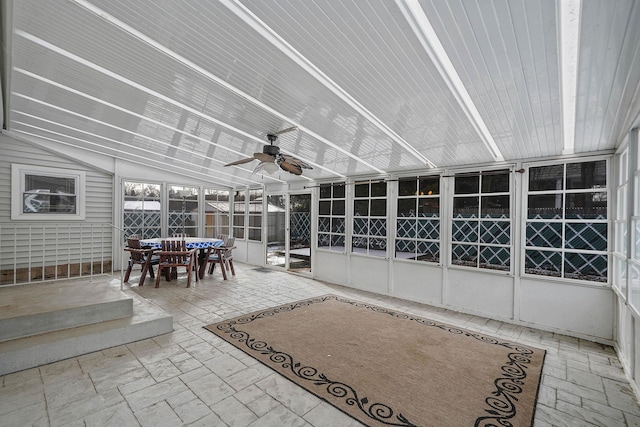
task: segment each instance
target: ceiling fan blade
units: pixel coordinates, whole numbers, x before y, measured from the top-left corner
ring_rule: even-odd
[[[275,161],[275,157],[269,154],[263,153],[254,153],[254,158],[261,161],[261,162],[270,163],[274,163]]]
[[[280,167],[282,169],[295,175],[301,175],[302,173],[302,169],[298,166],[294,165],[290,163],[285,160],[281,160],[278,164]]]
[[[313,169],[309,164],[299,159],[292,156],[286,155],[284,155],[284,161],[297,167],[303,169]]]
[[[270,133],[273,135],[278,135],[292,131],[297,130],[297,127],[295,126],[293,126],[288,128],[274,132]]]
[[[228,166],[232,166],[247,163],[252,161],[256,159],[255,157],[250,157],[250,158],[241,159],[224,165],[225,167]],[[255,154],[253,155],[255,156]]]

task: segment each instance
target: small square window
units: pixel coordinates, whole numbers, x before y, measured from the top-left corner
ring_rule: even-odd
[[[11,216],[12,220],[84,220],[85,216],[84,206],[85,172],[81,171],[25,165],[12,164],[12,197]]]

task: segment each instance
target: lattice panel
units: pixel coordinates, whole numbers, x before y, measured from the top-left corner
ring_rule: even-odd
[[[387,245],[386,239],[380,238],[370,238],[369,241],[369,249],[380,250],[386,251]]]
[[[477,228],[478,224],[476,221],[453,221],[452,226],[452,237],[454,241],[459,242],[477,242],[478,238],[478,232]]]
[[[345,236],[341,235],[332,235],[331,246],[334,247],[343,247],[344,249],[345,243]]]
[[[480,230],[481,236],[480,241],[483,243],[505,244],[510,244],[510,222],[496,221],[493,222],[483,221],[480,224]]]
[[[532,222],[527,224],[526,233],[527,237],[526,246],[561,248],[562,244],[562,224],[560,223]]]
[[[182,215],[182,213],[170,213],[168,218],[168,222],[169,228],[182,228],[183,222],[183,218],[186,224],[186,215]]]
[[[330,230],[331,218],[327,217],[319,217],[318,220],[318,232],[321,233],[326,233],[330,232]]]
[[[318,234],[318,246],[321,247],[326,246],[330,246],[331,242],[331,236],[328,234]]]
[[[161,214],[158,212],[143,212],[143,219],[145,227],[160,227],[161,225]]]
[[[415,241],[409,240],[396,240],[396,252],[410,253],[415,254],[416,249],[416,245]]]
[[[396,236],[400,238],[416,238],[416,221],[412,219],[397,219],[397,231]]]
[[[603,223],[567,223],[565,235],[566,243],[566,248],[603,251],[607,251],[607,224]]]
[[[298,241],[307,242],[311,241],[310,229],[311,231],[311,216],[309,212],[295,212],[291,214],[290,220],[291,222],[291,238]]]
[[[525,269],[527,273],[545,275],[557,277],[560,277],[561,273],[561,269],[562,257],[560,252],[548,251],[527,250],[525,253]]]
[[[488,268],[496,268],[504,270],[509,270],[510,264],[510,252],[509,248],[499,247],[482,247],[480,254],[480,260],[481,266],[492,266]]]
[[[421,219],[418,222],[418,238],[437,240],[441,239],[440,238],[440,220],[436,219],[431,219],[427,220]]]
[[[353,233],[359,235],[367,235],[368,233],[368,220],[365,218],[354,218],[354,228]]]
[[[477,248],[475,245],[452,245],[452,262],[455,264],[476,266],[477,258],[478,257]]]
[[[439,262],[440,247],[439,243],[433,242],[418,242],[417,251],[419,260],[422,260],[434,262]]]
[[[332,223],[332,227],[331,231],[334,233],[344,234],[345,232],[345,219],[339,217],[337,218],[333,217],[331,223]]]
[[[142,212],[124,212],[123,222],[124,228],[143,227],[144,222]]]
[[[386,236],[387,232],[386,219],[371,219],[369,222],[369,231],[370,235],[375,236]]]
[[[594,281],[606,281],[608,272],[607,255],[597,255],[577,253],[565,253],[565,276],[570,278]]]

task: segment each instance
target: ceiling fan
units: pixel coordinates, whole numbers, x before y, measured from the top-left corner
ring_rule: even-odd
[[[264,145],[262,153],[254,153],[252,157],[247,158],[226,164],[225,166],[232,166],[247,163],[257,159],[260,163],[254,168],[253,174],[263,169],[267,170],[271,169],[271,164],[275,164],[283,170],[296,175],[301,175],[303,169],[313,169],[310,165],[303,161],[292,156],[280,153],[280,148],[274,144],[280,134],[298,129],[294,126],[283,130],[266,134],[271,145]]]

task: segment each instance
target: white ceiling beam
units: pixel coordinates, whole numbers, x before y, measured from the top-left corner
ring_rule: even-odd
[[[396,3],[407,20],[421,44],[433,62],[438,71],[484,144],[496,162],[504,161],[504,157],[464,85],[424,11],[417,0],[396,0]]]
[[[558,4],[559,48],[561,82],[562,126],[563,154],[573,154],[575,150],[575,135],[576,107],[578,60],[581,5],[581,0],[560,0]]]
[[[221,3],[242,20],[250,27],[255,30],[274,46],[288,57],[324,86],[364,117],[382,132],[428,167],[435,168],[436,165],[409,143],[401,137],[370,111],[304,56],[247,8],[237,0],[222,0]]]
[[[85,0],[70,0],[74,3],[84,8],[97,16],[149,45],[178,62],[221,86],[282,120],[290,123],[305,133],[361,163],[379,173],[386,172],[367,162],[336,144],[308,129],[304,126],[237,88],[193,62],[148,36]],[[212,121],[221,126],[232,129],[229,125],[216,120],[188,107],[184,106],[189,111]],[[337,176],[343,178],[344,176],[330,169],[314,163],[306,159],[301,159],[306,162]],[[239,133],[248,138],[255,139],[262,143],[265,142],[251,135],[235,129]],[[175,103],[175,102],[159,94],[162,100]],[[294,154],[281,150],[287,154]]]

